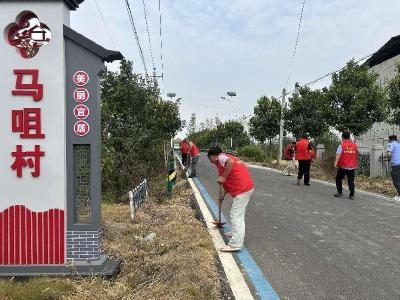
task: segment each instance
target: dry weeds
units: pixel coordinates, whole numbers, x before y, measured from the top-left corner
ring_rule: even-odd
[[[187,300],[192,299],[207,300],[220,299],[221,288],[215,262],[215,252],[209,235],[201,222],[196,219],[194,213],[189,204],[191,192],[185,185],[186,181],[180,180],[175,188],[173,199],[160,199],[162,193],[158,191],[150,195],[148,202],[138,210],[134,224],[129,221],[129,205],[103,204],[103,249],[105,253],[112,255],[122,260],[120,275],[111,280],[96,277],[73,279],[36,279],[23,283],[0,281],[0,299],[69,299],[74,300],[97,299],[101,300],[120,299],[154,299],[158,300],[171,299],[178,299]],[[27,293],[20,297],[11,290],[18,288],[23,290],[28,287],[32,289],[37,289],[38,293],[29,298]],[[50,293],[43,292],[48,286],[62,287]],[[144,241],[147,236],[150,241]]]

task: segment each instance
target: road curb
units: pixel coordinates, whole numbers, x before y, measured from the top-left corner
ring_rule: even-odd
[[[233,295],[236,300],[253,300],[255,299],[251,293],[250,289],[244,278],[243,274],[241,273],[240,269],[231,253],[224,253],[217,250],[225,245],[224,240],[220,232],[213,223],[214,219],[207,205],[195,183],[190,177],[188,181],[193,193],[196,204],[202,216],[202,218],[209,233],[217,253],[218,259],[221,265]],[[176,156],[177,160],[181,166],[181,160]]]
[[[208,231],[212,239],[215,248],[217,252],[218,258],[221,263],[225,273],[227,279],[235,299],[240,300],[254,299],[251,293],[250,289],[245,280],[232,254],[219,252],[217,249],[223,247],[225,243],[221,234],[219,230],[215,226],[212,222],[214,221],[212,215],[207,206],[196,185],[192,179],[188,178],[189,183],[192,189],[195,199],[203,217],[205,223]]]

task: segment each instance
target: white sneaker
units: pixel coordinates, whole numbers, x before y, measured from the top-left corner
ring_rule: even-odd
[[[395,203],[400,203],[400,196],[395,196],[393,200]]]

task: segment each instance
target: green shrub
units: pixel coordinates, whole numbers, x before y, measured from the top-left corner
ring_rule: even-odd
[[[255,145],[249,145],[238,149],[238,156],[249,159],[253,161],[259,162],[263,162],[267,160],[268,160],[268,158],[266,154],[259,146]]]

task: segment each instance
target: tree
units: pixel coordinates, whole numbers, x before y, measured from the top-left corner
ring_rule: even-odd
[[[205,127],[208,129],[214,129],[215,125],[214,127],[214,119],[212,118],[206,118],[205,123]]]
[[[397,67],[397,75],[391,80],[389,82],[387,86],[387,92],[389,103],[390,110],[389,122],[396,125],[400,126],[400,64],[398,64]]]
[[[192,113],[189,121],[188,128],[188,134],[189,136],[193,134],[197,131],[196,118],[196,114],[194,113]]]
[[[280,126],[281,113],[282,107],[278,100],[273,97],[270,99],[264,96],[257,100],[257,104],[254,109],[254,116],[250,120],[250,135],[254,138],[261,143],[263,143],[267,140],[271,141],[275,137],[279,134]]]
[[[173,138],[181,127],[178,103],[161,100],[159,89],[155,81],[150,82],[138,74],[133,74],[133,62],[122,60],[120,66],[120,70],[116,72],[106,71],[101,79],[102,98],[102,187],[106,195],[114,199],[126,194],[127,190],[145,178],[164,173],[163,145]]]
[[[222,124],[222,122],[218,116],[215,116],[215,126],[217,126],[221,124]]]
[[[228,122],[218,125],[214,132],[214,136],[218,141],[226,146],[230,144],[230,139],[232,138],[234,148],[235,147],[242,147],[250,143],[249,137],[245,131],[244,126],[240,122],[234,121],[228,121]]]
[[[205,148],[219,144],[222,148],[226,147],[230,145],[230,139],[232,138],[234,147],[241,147],[249,144],[250,140],[241,123],[236,121],[227,121],[229,122],[219,124],[218,126],[213,129],[206,128],[192,134],[187,137],[193,141],[201,148]]]
[[[387,100],[384,92],[380,87],[377,82],[378,75],[368,71],[368,66],[364,65],[359,65],[352,59],[342,70],[332,75],[332,85],[326,90],[327,108],[325,112],[329,125],[341,132],[348,130],[357,136],[364,133],[370,129],[374,123],[384,121],[387,113]]]
[[[289,99],[289,103],[288,107],[284,109],[285,128],[296,137],[301,137],[302,134],[307,134],[312,138],[316,140],[324,134],[324,133],[329,132],[329,127],[326,120],[324,118],[324,114],[326,103],[323,93],[319,90],[312,90],[308,87],[300,87]]]

